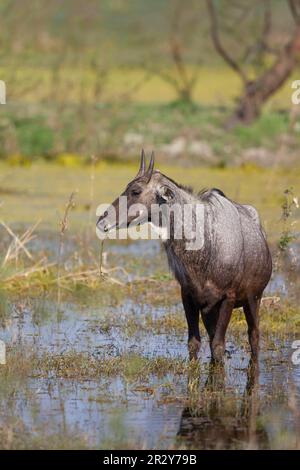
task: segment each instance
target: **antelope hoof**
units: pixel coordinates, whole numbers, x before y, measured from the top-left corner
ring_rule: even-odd
[[[215,344],[217,345],[212,345],[212,356],[213,360],[217,362],[221,362],[223,360],[224,352],[224,345],[220,344]]]
[[[200,350],[200,341],[194,337],[189,340],[188,345],[189,355],[190,359],[197,359],[199,350]]]

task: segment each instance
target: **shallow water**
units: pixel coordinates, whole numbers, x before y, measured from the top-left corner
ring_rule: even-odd
[[[247,383],[247,368],[249,357],[245,332],[242,344],[230,333],[227,339],[227,354],[224,373],[219,371],[211,373],[209,368],[210,356],[207,338],[203,338],[199,360],[206,365],[197,385],[199,404],[195,410],[183,403],[189,399],[188,377],[165,374],[161,379],[150,375],[145,382],[156,390],[152,395],[138,390],[137,384],[122,377],[102,377],[98,380],[85,380],[63,379],[50,376],[46,378],[29,377],[21,382],[11,397],[5,395],[5,388],[0,394],[1,426],[17,416],[23,438],[26,434],[47,437],[58,434],[79,436],[81,445],[92,447],[135,447],[158,448],[187,447],[203,448],[278,447],[278,433],[289,432],[293,441],[295,423],[284,399],[291,386],[295,387],[297,400],[300,398],[300,366],[293,366],[290,359],[292,337],[287,337],[271,348],[268,342],[264,340],[257,380],[253,386],[256,390],[255,407],[252,402],[252,390],[245,395]],[[163,356],[187,358],[186,334],[159,334],[142,330],[129,334],[122,326],[122,321],[128,314],[142,319],[146,314],[157,318],[181,309],[180,304],[172,305],[170,309],[148,305],[136,305],[128,299],[114,307],[108,305],[96,307],[94,302],[82,305],[63,302],[58,312],[54,301],[47,299],[33,299],[21,308],[19,304],[13,302],[6,307],[14,313],[2,322],[0,337],[11,347],[27,350],[31,348],[41,354],[46,351],[55,354],[71,351],[88,352],[101,361],[107,356],[134,353],[149,357]],[[105,331],[101,321],[108,313],[114,326]],[[251,418],[255,422],[254,429],[249,430]],[[253,410],[250,418],[243,408]],[[19,432],[15,423],[15,433]],[[207,387],[211,394],[207,396]]]
[[[203,366],[197,381],[191,385],[190,378],[186,374],[178,375],[167,373],[159,377],[151,375],[140,382],[124,376],[111,377],[105,376],[92,380],[58,378],[51,374],[45,378],[30,376],[11,384],[3,376],[0,391],[0,429],[10,430],[12,437],[1,443],[1,447],[61,447],[65,446],[106,448],[294,448],[299,446],[299,417],[287,398],[292,397],[298,410],[300,397],[300,365],[293,365],[291,361],[293,335],[278,336],[273,334],[263,337],[259,368],[253,370],[248,368],[249,356],[246,330],[241,337],[229,331],[227,337],[225,366],[223,371],[210,368],[210,350],[204,330],[199,360]],[[137,302],[134,296],[124,295],[109,288],[104,292],[65,297],[59,306],[52,295],[2,297],[0,313],[0,339],[6,342],[8,350],[26,351],[31,350],[40,356],[44,353],[63,354],[76,351],[86,353],[103,362],[108,357],[133,353],[149,358],[163,356],[171,359],[175,357],[187,359],[186,331],[146,330],[147,319],[157,320],[168,315],[184,315],[179,297],[162,294],[162,302],[153,302],[143,298]],[[130,274],[127,280],[166,273],[166,260],[157,242],[137,242],[129,244],[108,244],[107,249],[107,266],[124,266]],[[274,275],[266,293],[289,296],[292,275],[282,270]],[[50,238],[46,249],[56,255]],[[132,331],[128,325],[130,317],[134,320],[136,326]],[[72,247],[67,245],[65,255],[67,260]]]

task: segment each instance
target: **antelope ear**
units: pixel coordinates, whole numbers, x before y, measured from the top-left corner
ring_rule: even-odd
[[[175,195],[173,191],[167,186],[162,186],[158,189],[157,193],[159,201],[159,203],[165,203],[169,202],[174,199]]]

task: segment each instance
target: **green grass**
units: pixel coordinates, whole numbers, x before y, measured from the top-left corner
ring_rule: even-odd
[[[279,113],[276,104],[266,106],[262,115],[254,124],[248,127],[240,126],[230,132],[224,129],[224,125],[232,113],[234,106],[232,99],[223,101],[212,94],[212,101],[198,100],[192,105],[176,101],[174,97],[164,93],[164,86],[157,84],[156,92],[151,93],[146,90],[144,99],[127,100],[123,99],[94,101],[87,98],[79,102],[75,100],[58,101],[26,102],[26,99],[16,103],[10,101],[4,106],[0,106],[0,157],[7,159],[13,164],[26,164],[40,158],[51,160],[55,159],[65,166],[72,165],[72,159],[63,158],[65,154],[74,155],[74,159],[85,163],[92,154],[111,160],[127,161],[132,160],[143,145],[161,152],[164,159],[177,163],[179,157],[173,158],[164,152],[164,146],[179,137],[184,137],[187,142],[186,148],[180,156],[179,163],[195,165],[203,160],[207,165],[232,165],[240,162],[244,150],[250,147],[262,147],[276,151],[281,147],[282,136],[289,135],[285,149],[288,164],[289,155],[300,143],[299,131],[289,129],[290,102],[287,95]],[[211,148],[213,157],[203,158],[193,155],[189,149],[189,144],[195,140],[204,142]],[[130,135],[139,136],[136,143],[127,142]],[[162,95],[167,96],[166,101],[159,101],[159,92],[162,86]],[[207,88],[204,83],[203,89],[207,94]],[[266,166],[273,163],[265,161]]]
[[[235,129],[233,133],[236,138],[238,143],[243,147],[270,146],[273,140],[274,148],[276,145],[276,138],[287,131],[289,122],[288,121],[288,115],[285,113],[264,113],[260,119],[259,119],[249,127],[239,126]]]

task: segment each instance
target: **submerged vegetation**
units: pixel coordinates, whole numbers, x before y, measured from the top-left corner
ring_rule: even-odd
[[[31,376],[36,378],[53,376],[57,378],[63,378],[79,380],[92,380],[102,377],[120,377],[130,382],[135,382],[142,383],[149,380],[150,376],[164,377],[168,373],[176,375],[184,375],[195,369],[199,370],[199,364],[194,364],[181,358],[159,357],[151,358],[147,358],[137,354],[126,354],[116,357],[107,355],[100,358],[96,358],[91,355],[73,351],[63,354],[45,354],[41,356],[24,352],[21,354],[17,352],[10,351],[9,359],[5,368],[1,368],[1,376],[7,378],[15,376],[21,377],[22,375]]]

